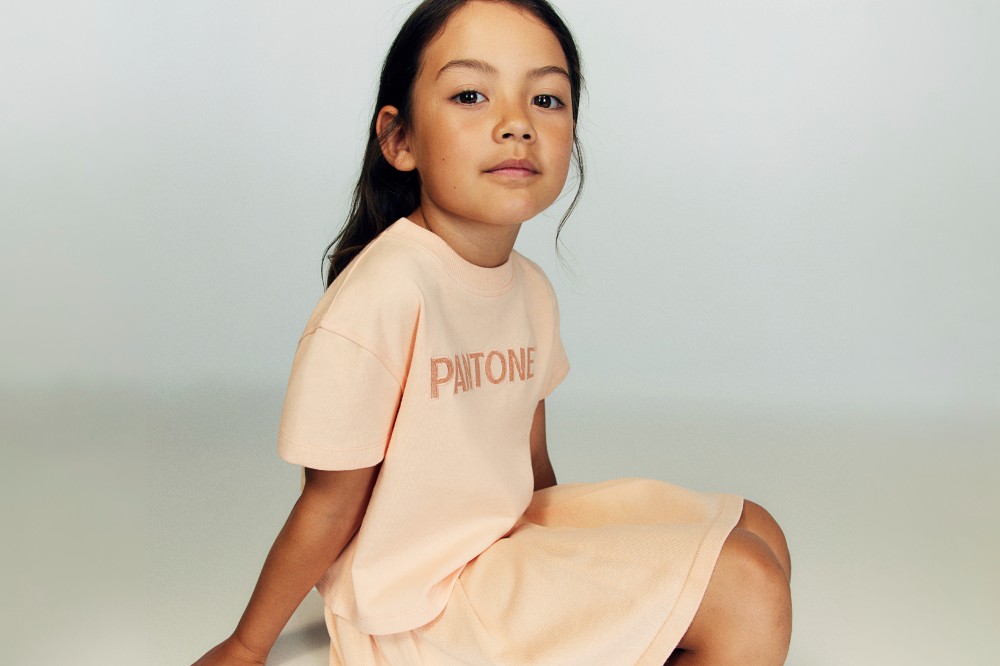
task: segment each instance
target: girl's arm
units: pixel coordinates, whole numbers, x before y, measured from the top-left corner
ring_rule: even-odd
[[[547,452],[544,399],[537,404],[530,431],[530,439],[531,457],[534,476],[534,491],[556,485],[557,481]]]
[[[202,657],[194,666],[207,666],[211,664],[263,664],[279,634],[304,597],[339,555],[360,526],[377,477],[379,466],[356,470],[340,471],[322,471],[306,468],[306,482],[303,490],[265,560],[260,576],[244,613],[233,634]]]

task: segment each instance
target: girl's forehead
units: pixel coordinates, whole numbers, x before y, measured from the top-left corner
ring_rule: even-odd
[[[426,70],[434,78],[447,63],[456,60],[482,60],[498,66],[523,64],[525,71],[542,66],[556,65],[566,69],[567,63],[560,43],[549,27],[531,13],[503,2],[483,2],[474,0],[457,9],[449,18],[442,29],[426,46],[421,58],[421,70]]]

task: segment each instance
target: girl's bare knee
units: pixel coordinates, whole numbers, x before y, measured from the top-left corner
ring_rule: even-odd
[[[740,650],[742,662],[752,664],[783,663],[786,656],[791,634],[791,595],[786,570],[769,544],[757,534],[741,530],[728,542],[729,548],[725,554],[730,568],[736,571],[739,578],[739,586],[734,592],[734,611],[739,614],[738,621],[741,627],[737,641],[744,641],[744,647]],[[747,654],[758,654],[759,658],[747,659]]]
[[[705,663],[730,664],[781,664],[786,656],[791,632],[791,599],[787,575],[774,553],[761,537],[743,528],[735,528],[724,544],[707,590],[695,618],[680,644],[682,649],[705,658]]]
[[[772,551],[785,572],[786,577],[790,579],[791,571],[790,555],[785,536],[782,529],[770,513],[763,507],[749,500],[744,500],[743,512],[737,526],[752,532],[765,541]]]

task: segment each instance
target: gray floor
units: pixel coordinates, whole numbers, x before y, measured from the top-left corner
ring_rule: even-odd
[[[588,481],[623,476],[650,476],[697,488],[741,493],[769,507],[785,528],[793,552],[795,623],[790,665],[995,664],[1000,642],[1000,527],[1000,416],[993,414],[814,412],[736,406],[590,404],[557,394],[549,400],[549,447],[561,482]],[[5,442],[14,452],[3,489],[7,534],[15,535],[7,552],[9,618],[0,635],[10,664],[186,664],[230,631],[239,616],[269,546],[298,492],[299,471],[276,458],[274,441],[281,396],[271,392],[219,387],[150,394],[112,391],[6,396],[1,414]],[[287,628],[268,663],[301,666],[326,664],[326,640],[319,601],[313,592]]]

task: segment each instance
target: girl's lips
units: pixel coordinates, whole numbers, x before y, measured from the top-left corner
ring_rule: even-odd
[[[508,159],[490,168],[485,172],[499,175],[518,176],[528,176],[537,174],[539,171],[535,165],[529,160],[523,159]]]

